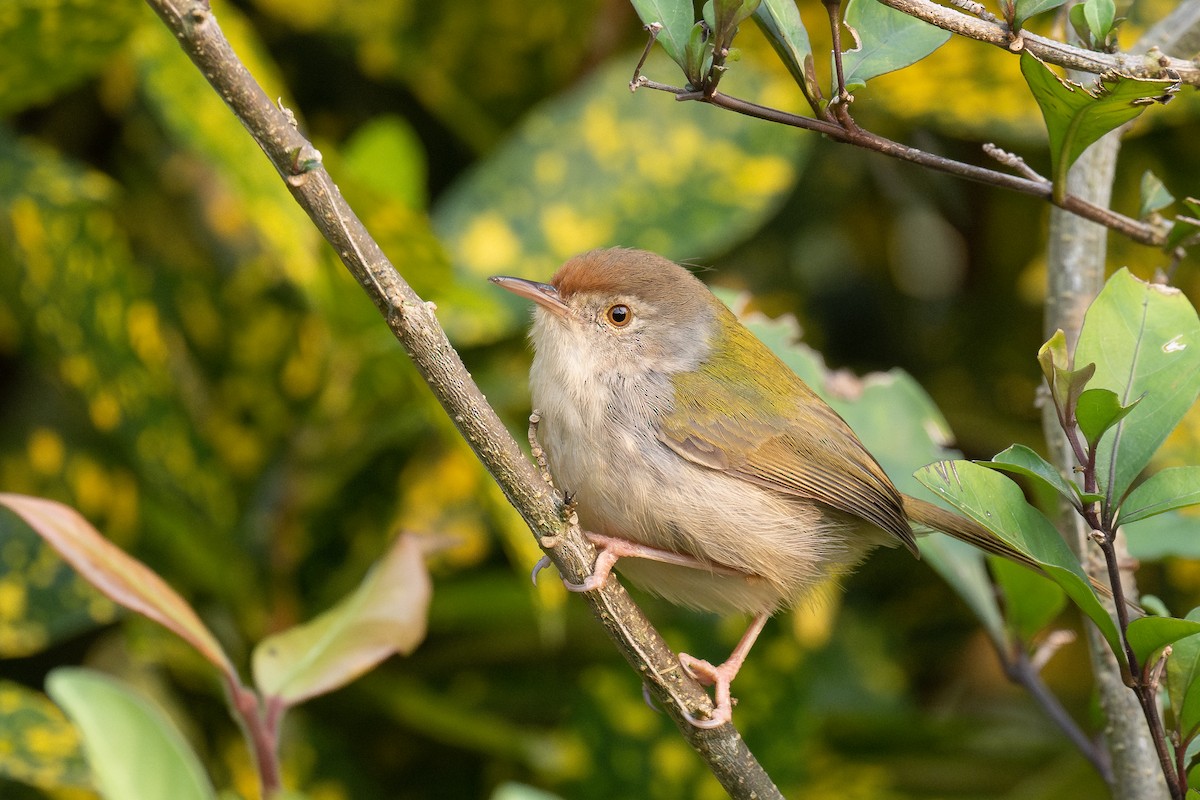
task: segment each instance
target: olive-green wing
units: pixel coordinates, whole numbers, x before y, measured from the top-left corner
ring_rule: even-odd
[[[800,499],[814,501],[865,520],[896,536],[915,554],[919,552],[899,494],[875,459],[869,454],[846,423],[783,365],[777,365],[786,371],[786,387],[748,376],[736,382],[705,380],[700,392],[693,376],[676,377],[674,381],[676,408],[660,419],[658,439],[677,454],[697,464]],[[791,398],[781,406],[780,395]],[[781,378],[773,369],[769,378]]]

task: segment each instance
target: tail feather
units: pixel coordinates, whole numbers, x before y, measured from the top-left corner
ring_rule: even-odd
[[[969,518],[944,509],[934,504],[903,494],[904,510],[911,522],[942,532],[991,554],[1002,557],[1045,575],[1045,571],[1037,561],[1000,540],[982,526]],[[1089,578],[1092,586],[1105,597],[1112,598],[1111,588],[1094,578]],[[1127,603],[1131,608],[1141,610],[1136,604],[1131,601]]]

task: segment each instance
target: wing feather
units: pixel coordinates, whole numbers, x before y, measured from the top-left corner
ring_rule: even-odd
[[[909,549],[917,553],[914,535],[904,510],[902,497],[844,420],[740,324],[733,333],[739,340],[734,348],[715,347],[714,353],[744,352],[752,347],[750,364],[769,357],[774,363],[761,370],[747,369],[744,364],[705,363],[696,371],[674,377],[675,409],[659,420],[658,439],[680,456],[696,464],[796,498],[816,502],[862,519],[896,536]],[[713,380],[723,369],[736,369],[738,380]],[[784,375],[788,386],[777,385]]]

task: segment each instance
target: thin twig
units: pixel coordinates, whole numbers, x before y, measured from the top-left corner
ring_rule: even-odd
[[[1084,732],[1042,680],[1040,675],[1021,646],[1017,644],[1010,653],[1006,653],[997,645],[997,650],[1004,672],[1012,682],[1024,688],[1042,708],[1047,715],[1094,767],[1107,783],[1112,782],[1112,771],[1107,752],[1101,748]]]
[[[147,0],[177,39],[182,48],[247,129],[282,176],[289,190],[373,301],[450,418],[538,538],[557,535],[556,545],[548,552],[560,574],[577,583],[590,573],[596,553],[575,525],[564,524],[560,500],[544,482],[472,380],[429,307],[400,276],[341,195],[312,146],[269,99],[236,56],[205,0]],[[783,797],[730,723],[713,730],[701,730],[687,723],[681,708],[701,717],[711,714],[712,702],[702,687],[684,673],[676,657],[616,580],[609,580],[602,589],[583,596],[623,655],[671,715],[688,743],[699,752],[724,789],[736,798],[779,798]]]
[[[1028,179],[1048,184],[1051,181],[1031,168],[1021,157],[1000,148],[993,143],[985,143],[981,146],[985,154]]]
[[[962,178],[1039,197],[1077,215],[1118,232],[1135,241],[1149,246],[1160,247],[1164,240],[1163,234],[1153,226],[1107,209],[1070,194],[1065,195],[1059,203],[1055,201],[1051,184],[1041,180],[1033,180],[954,160],[899,143],[854,125],[848,126],[839,121],[811,118],[764,106],[719,92],[707,96],[640,76],[636,85],[675,94],[677,100],[696,100],[745,115],[823,134],[836,141],[854,145]]]

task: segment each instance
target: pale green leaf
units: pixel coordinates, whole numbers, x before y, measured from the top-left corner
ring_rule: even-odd
[[[1087,0],[1083,3],[1084,9],[1084,17],[1095,41],[1101,44],[1105,41],[1112,29],[1116,14],[1114,0]]]
[[[1041,456],[1025,445],[1015,444],[995,456],[989,461],[975,461],[982,466],[1022,475],[1035,480],[1073,503],[1077,501],[1077,488],[1063,477],[1058,470]]]
[[[1015,9],[1015,19],[1018,29],[1022,26],[1023,22],[1029,18],[1038,14],[1060,7],[1066,0],[1016,0]]]
[[[1161,470],[1131,491],[1121,506],[1118,522],[1121,526],[1160,514],[1200,503],[1200,466],[1188,466]]]
[[[1140,183],[1140,207],[1139,214],[1140,218],[1144,218],[1171,205],[1175,200],[1163,183],[1153,172],[1147,170],[1143,173]]]
[[[1121,520],[1127,539],[1130,556],[1141,561],[1150,561],[1170,557],[1200,559],[1200,514],[1191,513],[1167,512],[1140,519],[1130,523]]]
[[[822,96],[812,71],[812,46],[795,0],[763,0],[755,11],[754,18],[795,81],[812,104]]]
[[[1127,405],[1122,405],[1116,394],[1108,389],[1095,388],[1082,391],[1076,403],[1076,421],[1089,445],[1094,447],[1099,438],[1109,429],[1130,413],[1137,404],[1140,398]]]
[[[1127,631],[1127,640],[1141,664],[1145,665],[1148,658],[1157,650],[1182,638],[1200,633],[1200,622],[1170,617],[1143,617],[1130,622]]]
[[[875,0],[850,0],[845,10],[844,24],[857,31],[860,47],[843,53],[842,60],[847,89],[851,91],[866,84],[871,78],[906,67],[924,58],[949,40],[951,33],[915,17],[898,11]]]
[[[85,751],[98,787],[105,800],[215,800],[216,795],[196,756],[177,729],[160,708],[115,679],[92,670],[73,668],[59,668],[50,673],[46,681],[48,694],[59,704],[81,732]]]
[[[1165,683],[1170,705],[1176,719],[1176,725],[1182,730],[1190,730],[1200,723],[1200,635],[1191,635],[1175,640],[1172,644],[1172,655],[1167,661]]]
[[[1097,368],[1091,386],[1112,390],[1124,406],[1141,398],[1136,407],[1104,434],[1097,447],[1097,476],[1101,487],[1114,504],[1120,501],[1133,481],[1200,394],[1200,320],[1190,302],[1177,288],[1142,282],[1123,269],[1112,276],[1086,314],[1075,354],[1076,362],[1094,362]]]
[[[355,591],[332,608],[310,621],[264,639],[254,650],[252,664],[255,683],[265,697],[281,699],[286,705],[294,705],[314,696],[332,691],[353,680],[394,653],[408,654],[424,639],[431,586],[419,540],[412,536],[401,536]]]
[[[685,68],[684,51],[695,20],[693,7],[690,0],[630,0],[644,25],[659,24],[663,26],[657,37],[657,42],[661,44],[664,50],[681,68]]]

